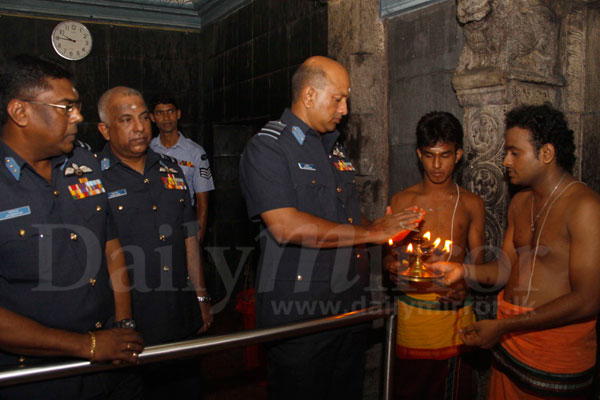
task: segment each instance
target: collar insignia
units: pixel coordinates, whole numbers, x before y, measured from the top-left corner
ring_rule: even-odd
[[[4,159],[6,168],[7,168],[16,180],[18,181],[20,180],[21,168],[13,157],[5,157]]]
[[[302,145],[305,139],[305,135],[303,131],[297,126],[293,126],[292,129],[292,133],[300,145]]]
[[[104,171],[110,168],[111,162],[110,164],[110,159],[106,157],[101,160],[101,170]]]

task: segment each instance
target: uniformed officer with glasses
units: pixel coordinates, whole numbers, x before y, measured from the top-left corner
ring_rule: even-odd
[[[115,321],[131,318],[131,306],[123,257],[109,258],[107,254],[122,252],[108,210],[108,200],[95,158],[76,138],[78,124],[83,120],[78,93],[71,83],[69,73],[56,65],[33,57],[21,56],[7,62],[0,72],[0,118],[1,124],[0,157],[3,165],[0,169],[0,344],[0,368],[26,367],[66,357],[74,357],[87,360],[135,363],[144,346],[140,335],[131,329],[109,329]],[[84,375],[14,386],[0,389],[0,398],[47,399],[71,399],[108,398],[112,395],[139,398],[140,386],[130,374],[117,372]],[[117,386],[128,392],[117,393]]]

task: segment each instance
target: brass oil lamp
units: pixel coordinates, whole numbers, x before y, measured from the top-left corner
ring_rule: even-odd
[[[423,259],[431,255],[451,254],[451,249],[452,241],[446,240],[443,249],[438,249],[442,239],[438,238],[432,243],[430,239],[431,235],[429,231],[421,237],[412,238],[410,243],[407,245],[405,253],[408,255],[408,261],[403,260],[402,264],[403,268],[397,273],[401,279],[412,282],[430,282],[443,276],[443,272],[437,272],[429,268],[424,264]],[[393,246],[395,242],[391,239],[387,242]]]

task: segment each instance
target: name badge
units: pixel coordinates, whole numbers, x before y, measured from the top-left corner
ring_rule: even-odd
[[[303,170],[316,171],[316,168],[314,164],[300,163],[298,163],[299,168]]]
[[[122,189],[114,191],[108,193],[108,199],[110,199],[126,195],[127,193],[126,189]]]
[[[13,209],[0,212],[0,221],[19,217],[31,214],[31,211],[29,206],[22,206],[24,207],[15,208]]]

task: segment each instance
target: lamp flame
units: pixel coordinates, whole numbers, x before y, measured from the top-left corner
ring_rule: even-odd
[[[413,248],[412,243],[409,243],[407,247],[407,252],[411,252],[411,253],[413,252]]]
[[[434,247],[437,248],[441,242],[441,240],[442,239],[438,238],[434,241]]]
[[[427,232],[423,235],[423,239],[424,238],[428,240],[431,240],[431,234],[429,230],[428,232]]]
[[[388,243],[391,247],[393,245],[393,241],[391,237],[388,241]]]
[[[451,251],[452,241],[448,240],[446,240],[445,243],[444,248],[443,250],[449,253],[451,253]]]

